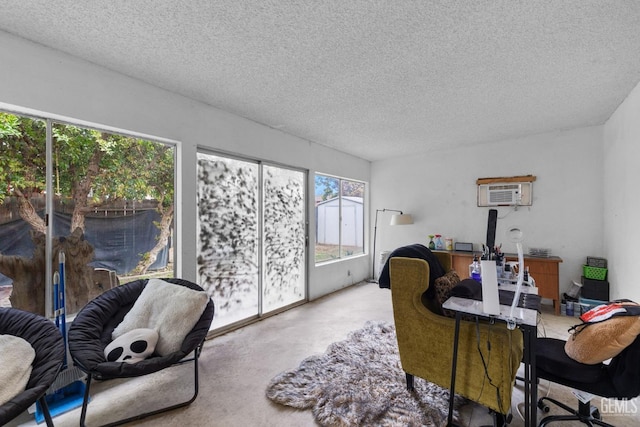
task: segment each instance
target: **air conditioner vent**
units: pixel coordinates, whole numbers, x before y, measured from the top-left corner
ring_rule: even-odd
[[[489,185],[487,188],[487,200],[489,205],[510,205],[517,204],[521,197],[521,186],[518,184],[508,184],[504,185]]]

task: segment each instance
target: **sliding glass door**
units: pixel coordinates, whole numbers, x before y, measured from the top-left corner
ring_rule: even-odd
[[[250,317],[255,316],[259,313],[258,282],[259,245],[258,186],[259,173],[258,164],[206,154],[198,153],[197,209],[198,233],[198,252],[197,256],[199,284],[210,294],[216,306],[216,313],[213,327],[225,325]]]
[[[211,328],[216,329],[263,315],[304,300],[306,296],[306,254],[305,173],[301,171],[208,153],[198,153],[198,256],[198,279],[200,284],[212,297],[216,305],[216,315]]]
[[[279,309],[287,305],[300,301],[305,298],[306,232],[305,209],[305,178],[304,173],[300,171],[265,165],[263,169],[263,209],[264,279],[262,292],[263,298],[263,311],[268,312]]]

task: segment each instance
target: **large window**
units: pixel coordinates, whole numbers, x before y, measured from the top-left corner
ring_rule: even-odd
[[[358,255],[364,253],[364,203],[365,183],[325,175],[315,174],[315,190],[316,202],[315,206],[316,222],[316,236],[315,259],[317,263]]]
[[[67,314],[73,314],[93,298],[116,284],[155,274],[167,277],[173,275],[171,248],[174,215],[175,147],[171,145],[44,118],[28,117],[0,111],[0,306],[11,306],[40,314],[51,314],[52,285],[58,280],[65,280]]]

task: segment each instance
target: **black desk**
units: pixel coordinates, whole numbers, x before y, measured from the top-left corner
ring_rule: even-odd
[[[535,364],[535,346],[537,335],[537,307],[523,308],[518,307],[514,313],[517,327],[523,331],[524,349],[523,359],[525,376],[524,380],[525,406],[525,427],[533,427],[537,425],[537,390]],[[452,368],[448,421],[447,426],[453,426],[453,402],[455,394],[455,386],[460,320],[464,314],[505,322],[508,322],[511,306],[500,305],[501,312],[500,316],[487,316],[482,311],[482,301],[456,297],[451,297],[443,304],[443,308],[455,311],[456,315]],[[526,287],[522,289],[522,293],[536,293],[537,288]]]

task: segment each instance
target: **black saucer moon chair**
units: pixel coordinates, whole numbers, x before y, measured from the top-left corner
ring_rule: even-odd
[[[539,338],[536,344],[536,351],[537,377],[572,388],[605,398],[618,399],[631,399],[640,395],[640,338],[637,338],[619,354],[611,359],[610,363],[584,364],[576,361],[569,357],[565,351],[565,341],[552,338]],[[577,410],[555,399],[548,397],[541,397],[538,402],[538,407],[545,412],[549,411],[548,401],[570,413],[566,415],[549,415],[541,420],[539,426],[543,427],[552,422],[567,421],[579,421],[589,426],[596,425],[608,427],[614,426],[604,422],[598,409],[589,402],[578,401],[579,406]]]
[[[53,322],[39,315],[13,308],[0,308],[0,335],[12,335],[23,339],[29,343],[35,352],[35,358],[32,363],[32,370],[25,390],[0,406],[0,425],[4,425],[25,411],[37,401],[40,403],[47,426],[54,426],[45,399],[46,392],[56,379],[63,363],[65,350],[62,336]]]
[[[177,364],[194,362],[194,392],[192,397],[188,400],[110,423],[109,426],[119,425],[189,405],[196,399],[198,392],[198,359],[214,315],[214,304],[210,298],[201,316],[191,331],[187,334],[178,351],[161,356],[154,353],[151,357],[132,364],[124,362],[108,362],[103,351],[112,340],[112,332],[121,323],[125,316],[132,308],[147,284],[148,279],[141,279],[110,289],[91,301],[78,313],[71,326],[68,335],[70,353],[75,365],[87,374],[86,385],[80,421],[80,426],[84,426],[90,394],[91,379],[104,381],[113,379],[137,377],[153,373]],[[197,291],[204,291],[198,285],[182,279],[167,278],[162,280],[178,286],[184,286]],[[181,304],[176,298],[174,304]],[[192,352],[193,356],[187,358]]]

